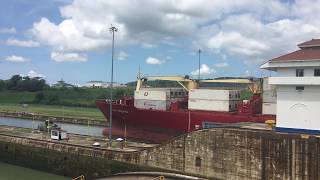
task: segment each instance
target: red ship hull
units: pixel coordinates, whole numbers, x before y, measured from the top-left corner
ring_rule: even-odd
[[[125,126],[126,128],[126,137],[147,140],[155,142],[162,142],[180,134],[202,128],[204,122],[227,123],[252,122],[263,123],[267,119],[276,117],[272,116],[254,115],[228,112],[217,112],[199,111],[189,110],[167,111],[158,110],[138,109],[132,105],[128,105],[113,103],[113,118],[112,135],[118,137],[125,137]],[[109,119],[110,107],[110,103],[108,103],[104,100],[97,100],[96,104],[103,113],[106,118]],[[109,130],[107,127],[104,131],[104,135],[108,134]]]

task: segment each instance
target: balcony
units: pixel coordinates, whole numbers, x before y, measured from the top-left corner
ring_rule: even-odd
[[[269,77],[269,84],[276,85],[320,85],[320,77]]]

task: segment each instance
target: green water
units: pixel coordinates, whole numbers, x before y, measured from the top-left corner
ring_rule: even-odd
[[[0,180],[69,180],[72,178],[67,178],[65,177],[52,174],[44,172],[26,168],[18,166],[8,164],[0,162]]]

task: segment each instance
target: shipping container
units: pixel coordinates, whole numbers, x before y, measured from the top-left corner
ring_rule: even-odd
[[[196,99],[189,99],[188,104],[188,109],[193,110],[197,110],[214,111],[231,112],[237,110],[240,103],[240,100],[214,100]]]
[[[182,99],[187,96],[187,93],[184,89],[180,88],[156,88],[150,89],[140,89],[139,91],[135,91],[134,97],[135,99],[154,100],[163,100],[178,99]]]
[[[276,103],[277,98],[276,95],[276,91],[263,91],[263,96],[262,94],[263,100],[263,102],[270,103]]]
[[[189,91],[189,99],[193,99],[212,100],[218,101],[222,100],[240,100],[240,91],[238,90],[224,90],[206,89],[194,89]]]
[[[140,91],[135,91],[134,97],[135,101],[136,99],[139,100],[137,99],[144,100],[159,100],[166,101],[170,96],[170,92],[168,91],[162,90],[164,91],[160,90],[138,90]]]
[[[170,105],[169,102],[170,101],[156,100],[139,100],[139,99],[134,101],[134,106],[137,108],[141,109],[145,109],[162,110],[168,110]]]
[[[277,88],[276,87],[275,85],[270,85],[269,82],[269,77],[264,77],[263,80],[263,91],[273,91]]]
[[[263,103],[262,109],[262,113],[265,114],[276,115],[276,108],[277,110],[276,105],[276,103],[275,102],[273,103]]]

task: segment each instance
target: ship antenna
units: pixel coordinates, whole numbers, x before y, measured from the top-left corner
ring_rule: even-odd
[[[137,91],[139,91],[142,85],[141,75],[140,66],[139,64],[138,74],[137,77],[136,90]]]
[[[139,64],[138,70],[138,74],[137,78],[140,79],[141,79],[141,71],[140,66]]]
[[[198,57],[199,65],[198,63],[199,66],[198,79],[199,84],[200,82],[200,59],[201,49],[199,49],[198,52]]]

